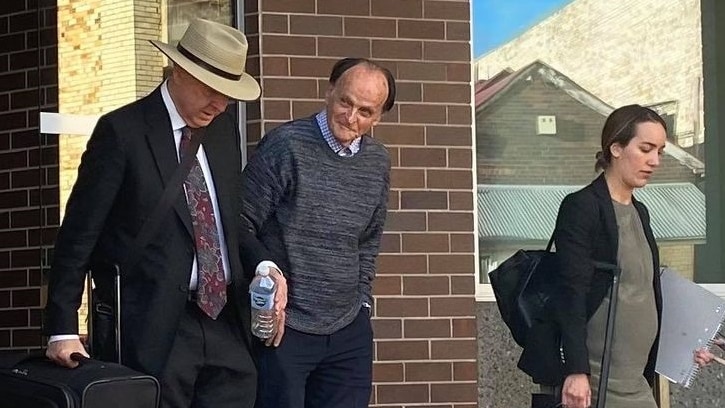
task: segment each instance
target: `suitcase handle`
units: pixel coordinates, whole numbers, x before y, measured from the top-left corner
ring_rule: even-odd
[[[75,352],[70,355],[70,359],[79,363],[79,365],[83,365],[88,363],[92,361],[92,359],[86,356],[79,352]]]

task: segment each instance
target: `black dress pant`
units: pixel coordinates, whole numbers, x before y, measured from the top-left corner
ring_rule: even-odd
[[[355,320],[344,328],[330,335],[313,335],[286,328],[283,339],[279,347],[265,347],[261,342],[254,347],[257,354],[259,374],[259,387],[256,408],[359,408],[368,407],[372,387],[373,333],[367,309],[363,308]]]
[[[254,405],[257,377],[253,361],[247,344],[241,336],[241,324],[236,316],[232,305],[227,304],[215,321],[203,313],[195,303],[190,301],[181,319],[174,344],[168,362],[159,379],[161,386],[161,408],[248,408]]]

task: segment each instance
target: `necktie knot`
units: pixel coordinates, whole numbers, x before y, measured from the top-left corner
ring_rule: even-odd
[[[180,155],[183,159],[184,154],[188,149],[191,142],[191,139],[193,135],[193,130],[187,126],[186,126],[181,129],[182,134],[179,146]]]

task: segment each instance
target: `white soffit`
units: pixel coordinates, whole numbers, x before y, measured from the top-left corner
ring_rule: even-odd
[[[87,115],[65,114],[46,112],[40,112],[40,132],[46,134],[86,135],[90,136],[100,116],[101,115]]]

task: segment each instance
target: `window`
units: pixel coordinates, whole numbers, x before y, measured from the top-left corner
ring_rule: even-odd
[[[601,128],[608,114],[616,107],[636,103],[651,107],[662,115],[670,127],[663,162],[650,184],[634,194],[649,207],[662,265],[667,265],[700,283],[725,283],[722,256],[723,216],[719,213],[722,184],[717,165],[708,173],[705,163],[717,161],[723,149],[716,140],[716,129],[707,128],[704,103],[708,89],[702,50],[703,40],[717,36],[703,36],[701,1],[695,0],[652,2],[621,0],[601,1],[603,7],[590,7],[592,3],[580,0],[545,1],[537,16],[515,4],[487,2],[474,6],[475,92],[475,116],[480,276],[477,292],[479,300],[493,300],[485,268],[503,260],[521,248],[544,248],[554,227],[558,207],[563,197],[594,180],[594,155],[599,150]],[[476,46],[479,36],[494,36],[494,32],[477,33],[489,27],[485,19],[498,22],[491,29],[505,32],[505,26],[512,26],[509,36],[482,49]],[[630,41],[635,31],[638,41]]]

